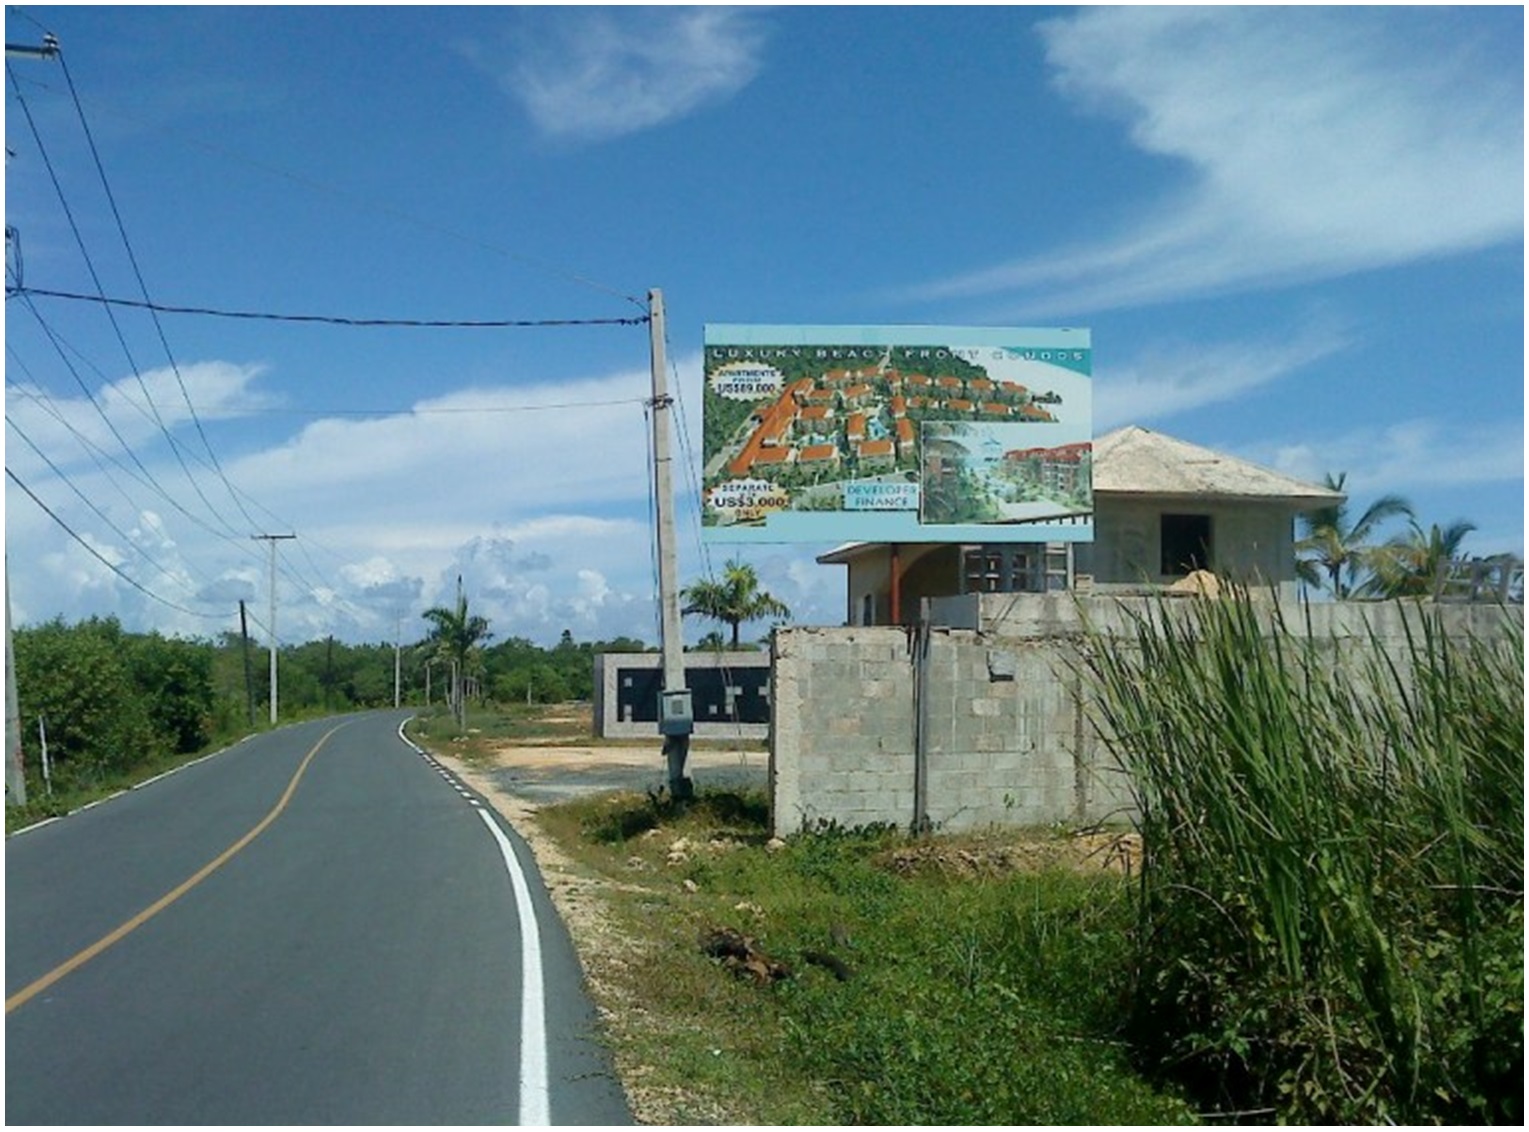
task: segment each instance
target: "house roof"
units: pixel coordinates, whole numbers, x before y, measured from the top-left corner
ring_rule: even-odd
[[[1282,501],[1302,511],[1342,502],[1346,496],[1325,487],[1304,482],[1252,463],[1134,425],[1127,426],[1098,437],[1093,444],[1093,490],[1098,495],[1171,496],[1217,499]]]

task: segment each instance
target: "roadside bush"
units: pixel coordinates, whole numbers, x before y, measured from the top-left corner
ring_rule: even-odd
[[[213,656],[211,647],[205,643],[163,637],[154,633],[126,638],[126,658],[136,688],[145,701],[149,720],[160,743],[172,753],[183,754],[200,750],[210,740],[214,707],[214,696],[212,680]]]
[[[113,620],[92,619],[71,628],[58,619],[39,627],[15,632],[13,639],[19,706],[29,794],[42,792],[37,720],[44,720],[55,789],[89,788],[147,756],[154,747],[154,729],[146,700],[140,693],[122,643],[121,627]]]

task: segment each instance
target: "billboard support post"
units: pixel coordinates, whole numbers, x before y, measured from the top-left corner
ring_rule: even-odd
[[[662,292],[656,288],[649,291],[649,313],[655,501],[663,667],[663,684],[659,717],[672,799],[686,801],[694,792],[686,768],[692,721],[686,690],[673,505],[669,413],[674,401],[667,391],[665,344],[665,316]]]

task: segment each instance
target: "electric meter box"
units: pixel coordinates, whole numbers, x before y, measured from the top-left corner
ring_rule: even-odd
[[[661,692],[659,698],[659,727],[660,733],[667,736],[688,735],[694,731],[692,700],[691,690],[687,690]]]

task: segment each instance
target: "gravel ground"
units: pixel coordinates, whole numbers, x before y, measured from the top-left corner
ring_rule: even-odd
[[[667,768],[663,756],[654,748],[509,747],[497,752],[494,766],[484,772],[497,790],[533,805],[551,804],[587,794],[619,790],[643,793],[667,785]],[[728,788],[763,787],[767,784],[767,754],[757,751],[691,751],[687,762],[690,775],[697,788],[714,787]]]

